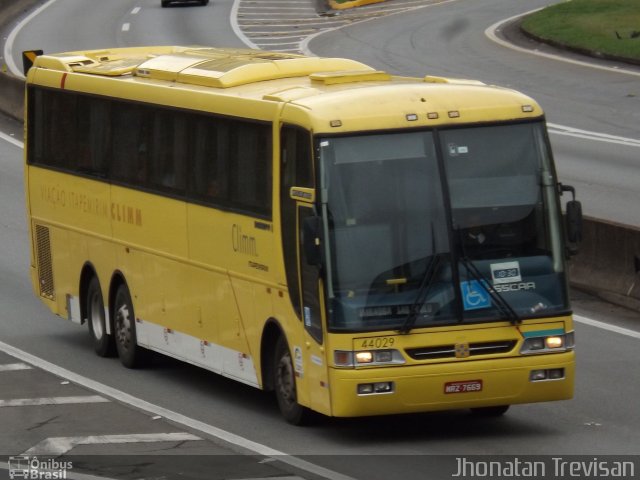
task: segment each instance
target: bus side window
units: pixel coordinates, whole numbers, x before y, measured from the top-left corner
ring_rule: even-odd
[[[148,159],[150,180],[152,186],[172,193],[183,194],[185,187],[186,163],[187,156],[186,151],[187,147],[186,132],[186,119],[184,114],[167,110],[159,110],[153,113],[153,127],[150,154]]]
[[[78,96],[77,121],[77,156],[75,168],[80,172],[104,178],[107,174],[107,160],[109,153],[110,137],[111,137],[109,117],[110,111],[110,104],[107,100]]]
[[[189,176],[189,188],[190,196],[207,203],[213,203],[225,198],[220,169],[221,158],[219,154],[221,130],[215,118],[201,115],[193,116],[191,126],[193,147],[190,155],[192,163]]]
[[[271,157],[271,130],[269,126],[263,124],[235,121],[229,133],[230,137],[229,154],[229,193],[231,202],[240,208],[261,214],[271,216],[271,190],[272,186]]]
[[[112,152],[112,158],[110,174],[111,178],[131,184],[143,186],[146,181],[146,166],[142,160],[146,155],[147,144],[142,134],[143,130],[142,126],[145,121],[141,107],[136,105],[124,103],[114,110],[111,127],[113,133]]]
[[[47,102],[50,102],[50,106],[45,109],[52,113],[51,118],[46,120],[45,128],[49,134],[48,141],[49,148],[45,153],[45,164],[64,169],[73,169],[75,156],[76,122],[77,100],[76,96],[70,94],[57,92],[49,92],[45,97]]]

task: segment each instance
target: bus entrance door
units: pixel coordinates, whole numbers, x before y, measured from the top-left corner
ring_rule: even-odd
[[[303,243],[305,231],[304,227],[305,219],[314,217],[315,213],[312,205],[301,203],[298,206],[298,232],[299,275],[302,292],[302,313],[304,328],[304,345],[301,352],[293,352],[295,362],[301,362],[295,366],[301,369],[297,374],[305,376],[312,408],[320,412],[329,414],[331,410],[327,362],[325,351],[323,326],[325,313],[320,300],[323,296],[319,267],[308,259]]]

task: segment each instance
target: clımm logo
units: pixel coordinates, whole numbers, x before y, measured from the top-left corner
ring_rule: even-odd
[[[455,352],[455,357],[458,358],[466,358],[470,356],[470,351],[469,344],[467,343],[456,343],[454,348]]]

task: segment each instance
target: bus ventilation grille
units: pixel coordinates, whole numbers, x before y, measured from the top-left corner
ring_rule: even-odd
[[[442,345],[444,346],[414,348],[406,350],[407,354],[415,360],[429,360],[449,358],[456,358],[456,345]],[[517,342],[514,340],[506,340],[504,341],[480,342],[469,344],[468,352],[468,356],[489,355],[502,354],[510,352],[515,346]]]
[[[53,273],[51,252],[50,241],[49,228],[37,224],[35,228],[37,264],[40,294],[41,296],[50,299],[54,299],[54,292]]]

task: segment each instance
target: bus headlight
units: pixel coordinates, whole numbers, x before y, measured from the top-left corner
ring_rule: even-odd
[[[526,338],[519,353],[526,354],[551,353],[568,351],[573,349],[575,344],[574,339],[574,331],[559,335],[552,335]]]
[[[386,350],[351,351],[338,350],[334,351],[334,362],[336,367],[374,366],[401,364],[406,363],[404,358],[398,350],[394,349]]]
[[[564,336],[551,336],[545,338],[545,345],[547,349],[554,349],[563,348],[564,344]]]

